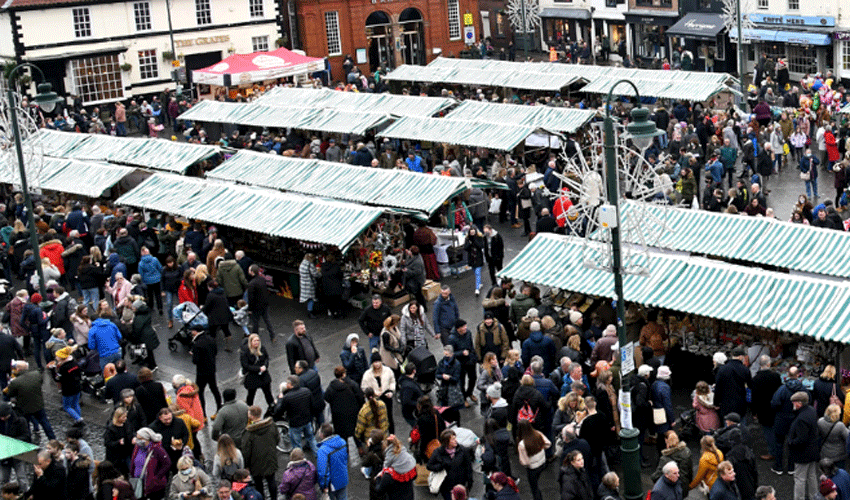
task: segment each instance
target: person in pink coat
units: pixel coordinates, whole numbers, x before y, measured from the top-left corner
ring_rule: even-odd
[[[694,397],[692,405],[696,412],[696,425],[704,432],[709,432],[718,429],[720,425],[719,417],[717,411],[718,407],[714,405],[714,395],[709,386],[706,382],[702,381],[697,383]]]

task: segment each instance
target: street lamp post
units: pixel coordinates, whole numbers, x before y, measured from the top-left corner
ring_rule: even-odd
[[[17,117],[15,96],[13,90],[14,79],[18,71],[25,67],[34,68],[39,74],[43,83],[37,85],[38,93],[33,100],[46,112],[52,112],[61,100],[52,90],[52,85],[44,81],[44,76],[40,68],[28,63],[23,63],[14,67],[10,73],[7,85],[7,97],[18,162],[20,180],[27,211],[27,221],[30,237],[30,243],[33,250],[39,284],[39,291],[42,296],[46,296],[44,276],[39,253],[39,247],[32,202],[28,187],[22,143],[20,135],[20,129]]]
[[[632,81],[624,79],[613,84],[607,96],[604,129],[605,171],[608,203],[614,207],[616,222],[610,226],[611,236],[612,265],[611,269],[614,277],[615,293],[616,298],[617,330],[620,348],[625,348],[627,338],[624,320],[625,316],[625,308],[623,286],[618,181],[618,173],[613,121],[610,112],[611,102],[614,90],[619,84],[624,83],[631,85],[635,92],[637,105],[631,112],[632,121],[626,128],[626,137],[631,139],[641,151],[648,147],[654,137],[662,133],[649,118],[649,109],[641,107],[639,91]],[[638,430],[633,428],[623,428],[620,432],[624,481],[624,496],[626,500],[636,500],[642,497],[640,461],[640,444],[638,440]],[[623,377],[621,386],[624,393],[629,392],[631,384],[629,377]]]

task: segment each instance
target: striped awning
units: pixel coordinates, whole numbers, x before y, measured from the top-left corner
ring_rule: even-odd
[[[802,272],[850,279],[850,254],[846,250],[850,245],[850,233],[761,217],[752,217],[670,207],[631,201],[626,201],[622,205],[622,218],[631,217],[638,208],[664,224],[670,230],[662,232],[658,241],[647,241],[654,247],[769,266]],[[636,237],[625,233],[624,242],[640,243]],[[645,217],[645,213],[639,213],[639,217]],[[650,230],[644,223],[643,228]]]
[[[475,68],[464,69],[442,68],[428,66],[402,65],[383,77],[389,81],[404,81],[475,86],[512,88],[526,90],[536,90],[557,92],[573,84],[585,80],[582,76],[575,74],[548,73],[535,71],[513,72]]]
[[[539,129],[538,127],[460,120],[454,120],[446,118],[425,118],[405,117],[396,121],[380,132],[377,136],[435,142],[510,151]]]
[[[327,197],[382,207],[398,208],[419,211],[430,214],[448,200],[472,186],[466,178],[431,175],[394,169],[390,170],[323,161],[279,156],[242,150],[207,174],[208,178],[259,186],[309,195]]]
[[[391,117],[385,113],[377,113],[365,110],[356,112],[347,110],[292,107],[269,106],[253,103],[233,103],[205,100],[200,102],[179,116],[178,119],[204,122],[226,123],[249,126],[277,128],[289,128],[337,133],[362,134],[388,121]]]
[[[177,173],[184,173],[191,165],[220,153],[220,148],[216,146],[202,145],[171,141],[163,139],[115,137],[101,134],[84,134],[43,129],[39,133],[26,141],[25,148],[35,151],[43,151],[44,155],[59,158],[106,161],[112,163]]]
[[[652,253],[648,258],[649,276],[624,275],[624,300],[646,306],[661,308],[733,322],[845,343],[850,342],[850,332],[846,327],[850,314],[850,284],[829,279],[790,275],[756,268],[749,268],[701,258]],[[614,279],[611,273],[584,265],[583,243],[580,239],[549,234],[536,236],[498,275],[512,279],[590,295],[614,298]]]
[[[381,215],[381,209],[356,204],[310,197],[260,188],[166,174],[155,174],[117,200],[115,205],[138,207],[209,222],[269,235],[336,246],[344,252],[365,229]]]
[[[259,105],[283,107],[318,108],[329,108],[355,112],[366,111],[377,113],[391,114],[397,116],[420,116],[427,117],[432,116],[449,107],[455,103],[454,99],[439,97],[411,96],[386,93],[344,92],[327,89],[297,88],[289,87],[275,87],[264,94],[254,102]]]
[[[586,124],[596,115],[596,111],[585,110],[572,108],[563,108],[547,106],[531,106],[491,103],[467,100],[463,102],[446,116],[446,119],[453,119],[494,123],[508,123],[523,126],[536,127],[559,132],[572,133]]]
[[[846,114],[850,114],[850,102],[849,102],[841,108],[838,112],[839,113]]]
[[[29,189],[39,189],[55,191],[95,198],[101,196],[105,191],[121,181],[124,177],[133,172],[133,168],[98,162],[82,161],[60,158],[43,157],[27,165],[27,180]],[[20,178],[17,160],[12,160],[0,175],[0,182],[20,186]]]
[[[722,92],[737,92],[725,84],[716,82],[691,82],[686,79],[679,79],[679,72],[675,73],[668,71],[668,80],[664,82],[652,79],[635,79],[631,80],[637,87],[641,97],[652,97],[678,100],[685,99],[692,101],[705,101]],[[597,94],[607,94],[616,80],[607,78],[598,78],[584,86],[580,91]],[[629,85],[625,84],[617,87],[614,94],[622,96],[634,96],[634,89]]]

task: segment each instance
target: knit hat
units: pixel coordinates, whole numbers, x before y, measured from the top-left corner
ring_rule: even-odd
[[[541,330],[541,326],[539,322],[537,321],[533,321],[530,325],[530,331],[535,332],[536,332]]]
[[[493,319],[494,317],[493,313],[488,311],[488,312],[485,313],[484,317],[485,321],[487,319]]]
[[[501,398],[502,386],[500,382],[495,382],[487,388],[486,393],[487,397],[490,398],[497,399]]]
[[[12,414],[13,408],[11,404],[6,402],[2,402],[1,404],[0,402],[0,418],[4,418],[9,416]]]
[[[659,378],[665,380],[670,378],[672,374],[671,370],[668,366],[664,365],[663,365],[658,368],[657,374],[657,378]]]
[[[465,320],[459,319],[455,321],[454,326],[455,329],[458,329],[468,324],[467,323]]]
[[[822,476],[820,483],[819,492],[820,490],[821,495],[825,497],[834,492],[838,490],[834,482],[830,479],[826,477]]]
[[[71,356],[73,352],[73,348],[71,347],[65,347],[63,348],[58,350],[55,354],[57,358],[62,360],[66,359]]]
[[[539,317],[539,313],[537,309],[532,307],[527,310],[526,317],[531,318],[535,318]]]
[[[580,320],[581,320],[583,316],[582,315],[579,311],[570,311],[569,315],[570,321],[573,325],[577,325]]]
[[[42,300],[42,297],[40,293],[35,293],[31,295],[30,299],[31,303],[35,304],[39,304]]]
[[[162,438],[162,435],[155,432],[151,429],[147,427],[143,427],[136,432],[136,436],[150,442],[161,442]]]
[[[798,391],[793,394],[790,399],[791,402],[799,402],[803,404],[808,404],[809,400],[809,395],[804,391]]]
[[[736,423],[740,423],[741,422],[741,418],[739,414],[734,412],[731,412],[724,417],[724,420]]]
[[[370,363],[378,362],[382,362],[382,358],[379,352],[373,352],[370,358]]]

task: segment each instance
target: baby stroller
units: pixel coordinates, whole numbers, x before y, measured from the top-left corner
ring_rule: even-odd
[[[420,346],[411,350],[407,357],[406,363],[412,363],[416,368],[416,374],[415,379],[424,393],[429,393],[434,385],[436,376],[437,362],[435,356],[424,346]]]
[[[198,305],[192,302],[184,302],[173,308],[173,315],[182,325],[180,329],[168,340],[168,347],[171,352],[176,352],[181,344],[188,349],[192,342],[191,330],[206,330],[208,327],[208,321],[207,317],[202,311]]]
[[[81,381],[81,390],[96,399],[102,402],[106,400],[105,395],[105,381],[100,366],[99,353],[95,350],[90,348],[77,362],[80,367],[82,372]]]

